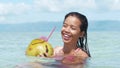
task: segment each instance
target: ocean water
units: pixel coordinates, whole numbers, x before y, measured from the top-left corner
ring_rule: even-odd
[[[120,66],[120,36],[119,38],[120,32],[116,31],[89,31],[88,34],[88,43],[90,51],[92,57],[87,61],[87,66],[86,64],[85,68],[119,68]],[[40,37],[41,36],[48,36],[49,34],[49,32],[0,32],[0,68],[16,68],[17,65],[23,65],[23,68],[33,68],[28,66],[30,65],[28,65],[25,67],[24,64],[29,63],[29,64],[34,61],[34,60],[30,58],[25,55],[25,51],[27,47],[32,40]],[[60,32],[54,32],[49,41],[51,43],[53,47],[58,46],[62,46],[63,44],[61,38]],[[46,61],[47,64],[50,64],[48,65],[43,66],[45,67],[40,67],[43,68],[67,68],[65,67],[60,67],[61,64],[59,62],[57,66],[56,64],[53,59],[49,59],[41,58],[40,60],[44,62]],[[81,67],[75,66],[74,67],[74,68],[79,68]],[[73,67],[69,67],[69,68],[73,68]],[[34,65],[34,64],[35,63],[31,64]],[[55,66],[56,65],[56,67],[52,67]]]

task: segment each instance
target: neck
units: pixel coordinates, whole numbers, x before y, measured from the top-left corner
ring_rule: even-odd
[[[73,50],[77,49],[77,43],[76,45],[70,44],[64,44],[63,50],[64,54],[68,54]]]

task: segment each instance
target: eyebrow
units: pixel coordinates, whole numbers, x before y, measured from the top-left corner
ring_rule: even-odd
[[[74,27],[78,27],[79,26],[71,25]]]
[[[72,25],[74,27],[78,27],[79,26]],[[68,24],[64,22],[63,24],[69,25]],[[70,25],[70,26],[71,26],[71,25]]]

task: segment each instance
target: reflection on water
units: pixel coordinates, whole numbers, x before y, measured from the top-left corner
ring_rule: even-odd
[[[14,67],[17,68],[83,68],[85,66],[83,64],[69,65],[64,64],[56,62],[57,63],[51,62],[53,63],[47,63],[33,62],[28,62],[30,63],[19,64]]]
[[[61,63],[61,60],[57,60],[53,58],[42,58],[42,57],[29,57],[30,60],[31,60],[31,62],[24,63],[16,65],[15,68],[83,68],[86,64],[74,64],[74,65],[70,65],[70,64],[63,64],[63,63]],[[28,58],[28,57],[27,57]],[[87,63],[87,62],[86,62]]]

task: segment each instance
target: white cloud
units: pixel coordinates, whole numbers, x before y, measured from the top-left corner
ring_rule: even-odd
[[[10,3],[0,3],[0,15],[5,15],[14,14],[18,14],[23,13],[29,10],[30,8],[30,6],[24,3],[16,3],[18,4]]]
[[[0,23],[15,23],[13,22],[18,23],[20,21],[25,20],[23,19],[19,19],[23,16],[25,16],[23,15],[31,10],[31,5],[27,4],[23,2],[19,3],[15,3],[9,2],[7,3],[0,3]],[[20,18],[20,16],[21,16],[21,17]]]
[[[56,11],[54,12],[59,11],[61,10],[61,6],[60,8],[58,1],[59,2],[58,0],[35,0],[34,3],[35,10],[45,11],[43,10],[47,11],[45,10],[50,11],[54,11],[52,12]]]
[[[94,0],[35,0],[34,3],[34,5],[38,8],[36,9],[44,10],[44,9],[48,11],[55,12],[59,12],[71,9],[76,9],[80,10],[85,9],[95,9],[96,7],[96,5]]]
[[[91,15],[95,15],[96,14],[94,13],[99,11],[100,13],[98,14],[103,14],[102,13],[102,11],[106,10],[104,11],[108,10],[109,11],[107,12],[103,12],[105,14],[109,12],[109,13],[113,13],[117,11],[120,11],[120,0],[103,0],[105,1],[99,0],[34,0],[29,3],[27,2],[29,1],[21,1],[14,2],[10,1],[5,3],[1,2],[0,3],[0,22],[9,22],[7,23],[13,22],[18,23],[18,21],[21,22],[34,21],[38,20],[36,21],[42,20],[40,19],[43,18],[40,15],[46,16],[51,14],[51,12],[57,12],[55,13],[59,15],[59,11],[61,13],[64,13],[70,11],[78,11],[82,12],[81,11],[86,13],[87,14],[91,16]],[[109,10],[114,10],[114,12],[110,11]],[[36,17],[41,17],[41,18],[38,18]],[[54,13],[53,14],[54,16]],[[99,13],[96,13],[97,14]],[[32,20],[29,20],[30,19]]]
[[[13,13],[17,14],[27,12],[31,9],[31,6],[27,4],[23,3],[18,3],[20,4],[16,4],[14,8],[13,6]]]
[[[103,0],[105,1],[101,0],[95,0],[95,3],[97,7],[97,10],[96,11],[108,10],[108,11],[112,10],[116,11],[120,10],[120,0]]]
[[[81,10],[85,11],[83,10],[93,10],[98,11],[102,9],[118,10],[120,10],[120,0],[105,0],[104,2],[99,0],[100,1],[96,0],[33,0],[33,3],[29,4],[26,3],[28,2],[24,3],[26,2],[14,3],[10,2],[6,3],[0,3],[0,15],[15,14],[21,14],[27,12],[39,10],[39,11],[52,12],[63,12],[69,10],[67,11],[72,10],[83,11]]]
[[[111,5],[111,10],[120,10],[120,0],[114,0],[113,5]]]

